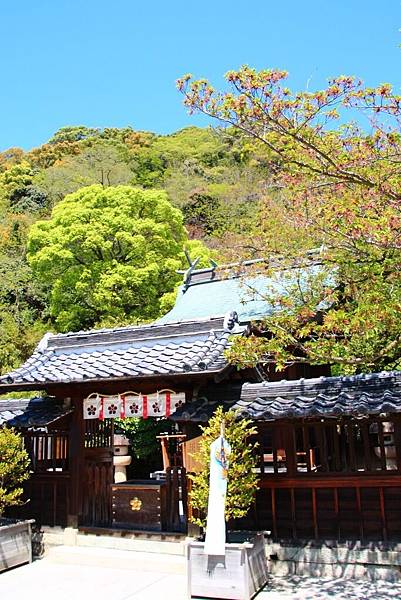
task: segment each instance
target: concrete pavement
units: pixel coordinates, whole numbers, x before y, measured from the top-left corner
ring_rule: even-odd
[[[32,563],[0,574],[0,597],[16,600],[55,600],[141,600],[186,600],[185,558],[181,557],[173,557],[180,560],[170,560],[169,556],[145,557],[134,557],[137,553],[112,550],[92,549],[83,553],[80,548],[65,548],[54,549],[41,559],[37,559]]]
[[[184,557],[99,548],[87,548],[60,546],[51,548],[46,556],[29,564],[0,574],[0,598],[10,598],[16,600],[83,600],[186,600],[186,566]],[[272,577],[265,589],[257,595],[256,600],[393,600],[401,598],[401,584],[383,581],[371,582],[364,580],[322,579],[292,576],[288,577]]]

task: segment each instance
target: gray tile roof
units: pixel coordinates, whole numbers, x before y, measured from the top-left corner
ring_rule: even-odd
[[[218,404],[222,404],[226,410],[239,409],[242,415],[258,421],[270,421],[288,418],[329,417],[342,416],[358,416],[370,414],[393,413],[401,412],[401,372],[384,372],[344,377],[325,377],[287,381],[255,383],[245,383],[240,391],[236,387],[216,395],[213,391],[203,393],[199,399],[179,409],[173,416],[174,420],[183,421],[206,422],[213,413]]]
[[[54,399],[48,398],[33,398],[29,399],[18,399],[0,400],[0,426],[6,424],[13,427],[44,427],[71,413],[72,409],[64,406]]]
[[[208,385],[199,390],[197,399],[185,404],[169,417],[171,420],[179,422],[207,423],[210,418],[218,407],[222,405],[225,411],[229,410],[239,401],[241,393],[242,383],[238,382],[234,383],[224,383]]]
[[[33,355],[19,368],[0,378],[0,390],[27,387],[43,386],[56,383],[69,383],[126,378],[150,377],[158,375],[190,374],[204,372],[214,373],[223,370],[227,365],[224,355],[231,335],[244,331],[232,321],[216,318],[161,325],[157,324],[125,327],[55,335],[47,334],[42,340]]]
[[[282,418],[289,418],[349,415],[355,416],[369,414],[392,413],[401,411],[401,372],[384,372],[343,377],[325,377],[256,384],[245,384],[242,388],[241,397],[236,406],[244,414],[256,420],[274,420]]]

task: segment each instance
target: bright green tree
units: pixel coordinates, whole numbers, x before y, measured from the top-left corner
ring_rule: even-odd
[[[225,425],[225,436],[231,447],[231,452],[229,458],[228,478],[225,512],[226,521],[240,518],[246,515],[254,499],[258,484],[258,477],[255,471],[257,464],[256,442],[252,441],[251,437],[256,434],[256,427],[252,427],[250,420],[240,418],[238,412],[234,411],[224,412],[221,406],[217,408],[206,427],[201,427],[202,433],[199,450],[194,456],[197,461],[206,467],[197,473],[188,474],[192,484],[190,495],[191,506],[198,512],[191,521],[204,528],[206,520],[209,491],[210,459],[210,444],[219,437],[221,430],[221,424],[224,419]]]
[[[165,192],[142,190],[124,186],[104,188],[98,184],[80,190],[68,196],[54,208],[50,220],[36,222],[31,229],[28,244],[28,258],[36,277],[49,286],[50,311],[58,329],[62,331],[108,324],[119,324],[153,320],[160,315],[164,297],[173,291],[180,278],[175,271],[183,266],[183,248],[187,238],[181,212],[171,205]]]
[[[32,180],[34,174],[31,167],[28,162],[24,161],[13,165],[2,173],[0,175],[0,199],[3,201],[5,208],[12,204],[14,194],[19,193],[32,184]]]
[[[46,193],[33,185],[34,171],[30,164],[26,161],[21,162],[13,165],[0,174],[0,208],[2,204],[3,211],[7,211],[18,213],[35,213],[44,210],[47,204],[47,197]]]
[[[29,478],[29,471],[30,461],[27,453],[23,446],[22,436],[12,429],[5,427],[0,430],[0,518],[4,513],[4,511],[7,507],[21,504],[23,491],[21,484]]]

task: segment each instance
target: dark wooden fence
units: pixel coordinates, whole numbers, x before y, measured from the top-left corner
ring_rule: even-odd
[[[24,504],[10,511],[10,515],[22,518],[34,518],[38,525],[67,526],[67,517],[69,510],[70,484],[69,445],[69,434],[64,431],[53,431],[48,433],[38,432],[24,432],[24,445],[30,457],[31,463],[30,469],[32,472],[30,478],[24,483]]]
[[[398,416],[393,417],[352,419],[347,418],[264,424],[259,427],[259,458],[260,488],[257,494],[255,505],[241,525],[271,531],[275,539],[394,540],[401,541],[401,422]]]
[[[297,539],[376,540],[401,540],[401,478],[377,478],[345,477],[329,480],[320,478],[296,479],[288,479],[280,481],[270,481],[263,479],[257,495],[255,510],[258,527],[271,531],[274,538]]]
[[[63,527],[67,526],[67,516],[69,512],[69,501],[70,479],[69,473],[40,473],[33,474],[24,487],[25,496],[27,503],[22,508],[24,517],[34,518],[38,525],[62,526]]]

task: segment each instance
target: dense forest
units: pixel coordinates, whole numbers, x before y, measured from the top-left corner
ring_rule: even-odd
[[[174,271],[187,265],[183,249],[187,248],[192,258],[201,257],[200,265],[207,264],[210,257],[219,260],[231,260],[241,256],[254,256],[257,251],[249,241],[259,214],[259,203],[266,185],[268,170],[264,152],[235,130],[190,127],[170,135],[163,136],[130,128],[97,129],[78,126],[60,128],[46,144],[27,152],[15,147],[0,153],[0,209],[1,213],[0,280],[0,369],[4,372],[20,364],[30,353],[45,331],[64,331],[102,325],[115,325],[153,320],[171,307],[180,278]],[[144,238],[134,234],[136,219],[126,225],[133,214],[143,220],[143,208],[138,208],[138,197],[143,206],[163,207],[160,223],[178,219],[175,231],[164,231],[151,253],[148,238],[147,252],[140,252],[132,241]],[[90,232],[103,238],[95,240],[89,250],[84,246]],[[159,251],[171,237],[177,243],[164,254]],[[113,208],[105,230],[105,203]],[[105,257],[105,249],[112,237],[114,246]],[[156,267],[164,259],[164,271]],[[101,196],[102,209],[95,210]],[[129,252],[120,246],[130,244]],[[127,236],[121,238],[123,228]]]

